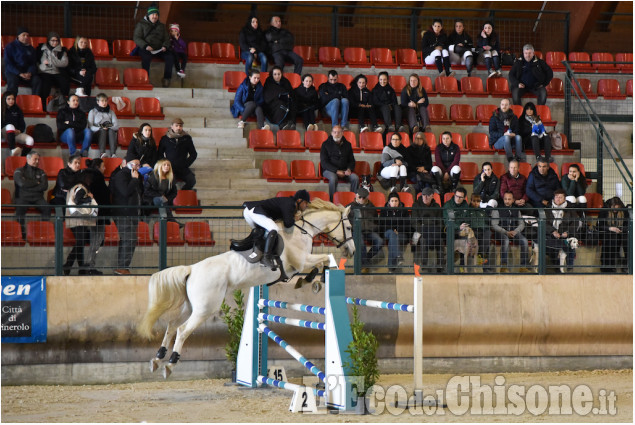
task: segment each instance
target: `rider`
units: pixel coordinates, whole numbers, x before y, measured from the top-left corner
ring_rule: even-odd
[[[252,229],[259,226],[267,230],[263,261],[265,265],[276,271],[275,257],[272,252],[278,235],[278,227],[274,221],[282,218],[285,232],[289,234],[293,232],[296,213],[305,210],[310,202],[310,198],[309,193],[303,189],[298,191],[291,197],[278,197],[257,201],[246,202],[242,205],[245,207],[243,214],[245,219]]]

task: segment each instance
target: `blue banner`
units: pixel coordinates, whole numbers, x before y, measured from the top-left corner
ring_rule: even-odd
[[[1,323],[1,343],[23,343],[46,342],[47,332],[46,289],[46,280],[44,276],[31,276],[27,277],[9,276],[2,276],[1,281],[2,292],[1,299],[2,318]]]

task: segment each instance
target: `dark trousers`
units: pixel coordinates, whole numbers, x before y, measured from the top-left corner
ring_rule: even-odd
[[[78,226],[71,228],[71,230],[75,238],[75,244],[69,253],[64,266],[68,268],[72,267],[76,259],[80,268],[85,266],[84,257],[84,246],[90,242],[90,226]]]
[[[137,242],[137,236],[138,218],[134,217],[119,217],[114,219],[117,227],[120,239],[118,247],[117,268],[122,269],[127,269],[131,264]]]
[[[188,168],[183,169],[173,169],[174,176],[178,179],[183,180],[185,183],[181,190],[191,190],[195,186],[196,182],[195,174]]]
[[[83,76],[77,72],[71,75],[71,80],[77,82],[80,87],[84,89],[84,93],[88,96],[92,95],[91,94],[92,85],[94,74],[89,71],[88,70],[84,76]]]
[[[416,108],[412,107],[408,107],[407,111],[408,119],[408,124],[411,130],[416,126],[418,126],[417,115],[417,108],[421,118],[421,122],[423,127],[418,130],[423,131],[430,125],[429,115],[426,106],[419,104]]]
[[[416,247],[415,258],[415,262],[425,268],[426,268],[428,261],[428,250],[436,250],[438,254],[437,263],[437,268],[445,268],[445,249],[443,245],[443,236],[444,238],[443,230],[439,228],[424,227],[419,241]]]
[[[316,118],[316,109],[312,108],[310,108],[301,111],[297,111],[297,115],[298,114],[302,117],[303,123],[305,129],[307,128],[309,124],[315,124]]]
[[[285,61],[288,60],[294,64],[294,73],[301,75],[303,66],[303,60],[301,57],[291,50],[281,50],[272,54],[274,61],[275,65],[279,66],[282,69],[284,69]]]
[[[49,74],[43,73],[39,74],[41,79],[40,92],[39,94],[42,100],[43,109],[46,110],[46,101],[53,87],[58,87],[61,93],[66,97],[68,97],[70,90],[70,79],[68,75],[64,73],[56,74]]]
[[[6,91],[9,92],[18,93],[18,86],[21,84],[31,87],[32,91],[32,94],[40,96],[41,86],[41,79],[39,74],[32,74],[31,78],[30,80],[26,80],[20,77],[19,75],[6,72],[5,75],[7,85]],[[43,109],[46,110],[46,108]]]
[[[402,113],[401,108],[397,105],[382,105],[377,107],[379,114],[383,120],[387,129],[392,123],[391,117],[394,116],[394,120],[396,129],[401,125],[402,121]]]
[[[174,64],[177,71],[183,71],[184,73],[188,60],[188,58],[187,53],[181,53],[173,52],[172,51]]]
[[[533,149],[535,157],[540,155],[541,147],[543,148],[545,153],[544,157],[548,159],[551,155],[552,146],[551,145],[551,140],[549,136],[537,137],[539,136],[530,136],[531,149]]]
[[[537,97],[537,101],[538,105],[546,105],[547,96],[546,87],[539,87],[535,89],[513,87],[511,90],[512,94],[513,104],[516,105],[522,105],[522,97],[525,93],[529,92],[535,94]]]
[[[156,58],[163,59],[165,63],[163,79],[172,79],[172,70],[174,66],[174,55],[170,52],[162,52],[155,55],[144,49],[139,49],[140,54],[142,63],[142,68],[148,72],[148,77],[150,74],[150,64],[152,60]]]
[[[35,200],[27,200],[16,198],[15,200],[15,204],[32,205],[36,207],[41,213],[41,221],[49,221],[51,213],[51,209],[49,205],[43,198]],[[25,218],[26,212],[29,207],[21,207],[17,206],[16,209],[16,217],[21,227],[22,231],[23,237],[26,237]]]
[[[245,122],[251,115],[255,115],[257,123],[258,129],[261,129],[264,125],[264,112],[261,106],[256,104],[254,101],[249,101],[244,103],[244,109],[240,119]]]
[[[628,258],[628,251],[627,234],[623,233],[619,234],[610,231],[603,235],[602,241],[601,260],[601,265],[604,267],[613,268],[622,266],[621,261],[622,258]],[[620,248],[623,246],[625,257],[621,257]]]
[[[480,254],[484,261],[487,260],[487,263],[484,263],[483,266],[484,271],[489,270],[492,266],[489,256],[490,247],[491,241],[491,230],[488,228],[477,228],[473,229],[476,237],[478,241],[478,250]]]
[[[377,121],[375,112],[373,107],[368,108],[352,106],[350,108],[349,116],[351,117],[355,116],[358,120],[360,129],[363,128],[367,118],[369,119],[370,123],[373,128],[377,126]]]

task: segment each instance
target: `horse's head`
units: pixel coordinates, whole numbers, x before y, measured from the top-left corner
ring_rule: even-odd
[[[355,249],[352,232],[352,225],[348,218],[350,208],[344,208],[318,199],[312,201],[311,209],[304,214],[305,220],[308,224],[320,233],[323,233],[335,243],[338,248],[342,248],[345,255],[349,257],[354,255]]]
[[[343,248],[344,252],[347,257],[353,257],[355,250],[355,246],[353,238],[352,225],[348,217],[351,208],[349,205],[342,213],[341,220],[342,218],[342,227],[343,235],[342,235],[344,243]]]

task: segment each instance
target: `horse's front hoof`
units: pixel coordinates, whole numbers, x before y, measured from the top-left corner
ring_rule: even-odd
[[[303,287],[304,285],[309,283],[306,279],[301,277],[302,278],[297,279],[294,289],[299,289]]]
[[[166,364],[163,370],[163,375],[164,379],[168,379],[172,372],[172,364],[168,364],[170,363]]]
[[[322,285],[321,281],[317,281],[312,283],[312,291],[314,294],[318,294],[321,290],[322,289]]]
[[[155,358],[150,361],[150,369],[151,373],[155,372],[159,367],[160,360],[156,358]]]

